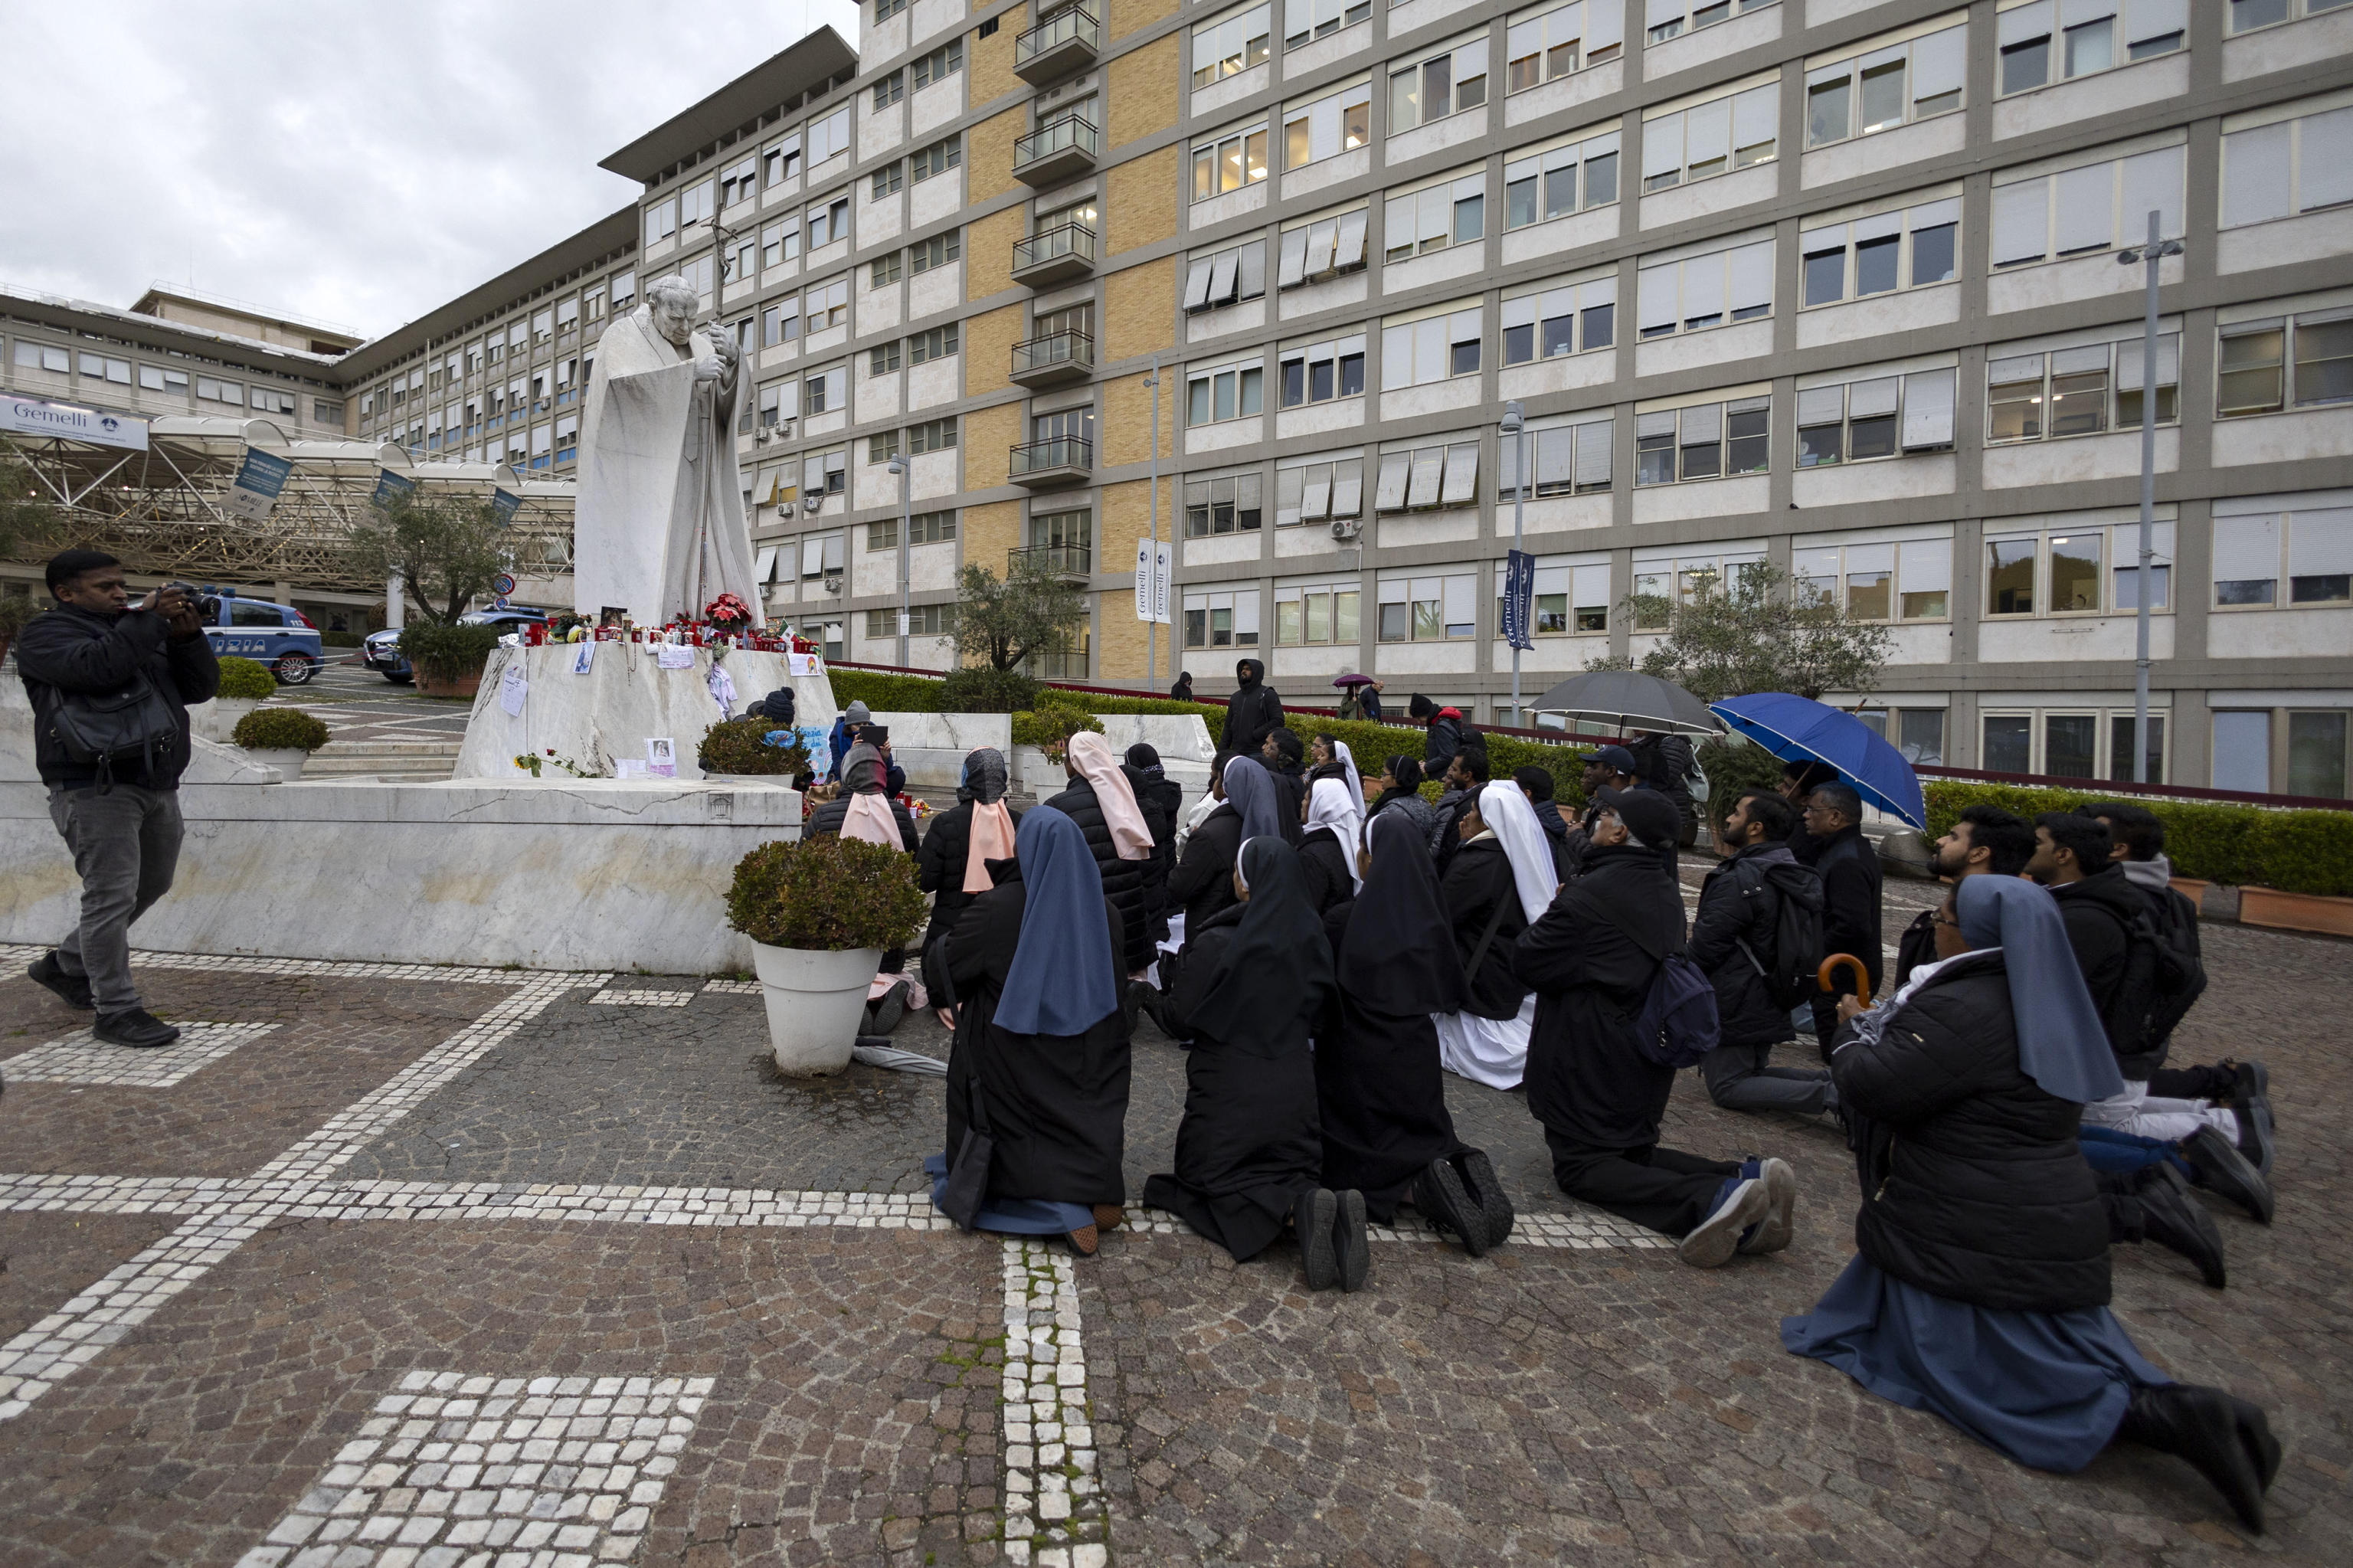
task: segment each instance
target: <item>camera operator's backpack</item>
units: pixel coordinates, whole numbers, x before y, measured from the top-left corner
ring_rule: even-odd
[[[1818,969],[1824,954],[1823,923],[1824,895],[1819,873],[1802,864],[1756,865],[1746,862],[1736,872],[1744,899],[1765,895],[1768,890],[1778,899],[1770,952],[1757,953],[1745,938],[1736,943],[1760,976],[1767,999],[1778,1009],[1791,1010],[1819,993]]]

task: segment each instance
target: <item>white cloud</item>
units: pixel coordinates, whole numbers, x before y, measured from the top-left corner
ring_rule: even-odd
[[[421,314],[629,202],[638,186],[596,166],[598,160],[824,24],[856,43],[859,11],[851,0],[787,0],[782,5],[656,8],[597,0],[557,6],[414,0],[399,5],[262,3],[58,5],[39,0],[0,0],[0,36],[7,37],[13,153],[0,168],[0,280],[122,307],[157,281],[182,284],[376,335]]]

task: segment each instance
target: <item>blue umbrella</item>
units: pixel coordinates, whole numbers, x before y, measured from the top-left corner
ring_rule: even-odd
[[[1925,832],[1925,799],[1915,770],[1894,747],[1854,715],[1810,699],[1788,694],[1769,693],[1732,697],[1709,705],[1710,710],[1743,735],[1784,761],[1810,760],[1828,764],[1869,803]]]

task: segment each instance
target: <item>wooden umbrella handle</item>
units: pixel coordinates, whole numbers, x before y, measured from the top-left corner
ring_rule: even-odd
[[[1824,993],[1835,991],[1834,974],[1840,966],[1851,966],[1853,971],[1857,999],[1862,1007],[1870,1008],[1872,1001],[1867,969],[1861,959],[1850,954],[1838,953],[1828,956],[1818,969],[1818,983]]]

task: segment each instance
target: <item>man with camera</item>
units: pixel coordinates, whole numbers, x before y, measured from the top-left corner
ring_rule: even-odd
[[[83,890],[79,924],[54,950],[29,966],[28,976],[76,1008],[96,1011],[95,1037],[108,1043],[143,1049],[169,1045],[181,1033],[142,1008],[130,971],[128,928],[171,888],[184,830],[175,789],[192,754],[186,705],[211,699],[218,686],[218,662],[186,590],[171,585],[133,602],[119,561],[98,551],[67,550],[47,562],[46,579],[57,607],[33,619],[16,642],[18,664],[35,715],[37,767],[50,793],[50,814],[73,856]]]

